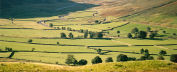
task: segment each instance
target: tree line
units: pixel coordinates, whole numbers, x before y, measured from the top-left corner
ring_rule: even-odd
[[[133,61],[148,60],[154,60],[154,57],[150,54],[148,49],[143,49],[143,47],[140,51],[140,55],[141,54],[143,55],[138,59],[137,59],[134,57],[128,57],[127,55],[123,54],[119,54],[116,58],[116,62],[122,62],[129,61]],[[89,62],[87,60],[83,59],[79,60],[81,61],[77,61],[77,59],[73,56],[75,55],[68,55],[66,60],[65,61],[66,64],[69,65],[75,65],[73,66],[78,65],[85,65]],[[103,62],[102,58],[99,56],[95,56],[97,57],[94,57],[91,61],[92,64],[96,64],[101,63]],[[157,60],[164,60],[166,59],[162,56],[164,56],[168,53],[166,51],[162,50],[159,52],[158,58],[157,56]],[[172,54],[170,57],[170,61],[177,63],[177,54]],[[113,58],[111,57],[107,57],[105,60],[106,64],[108,62],[114,62]],[[101,53],[101,49],[98,49],[97,52],[98,54]]]

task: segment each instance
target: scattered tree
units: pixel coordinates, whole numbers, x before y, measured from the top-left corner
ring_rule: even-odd
[[[161,31],[165,34],[166,34],[166,31]]]
[[[144,54],[144,52],[145,52],[143,48],[140,50],[141,55],[142,54]]]
[[[15,52],[16,51],[12,51],[12,52],[8,58],[12,58],[14,56]]]
[[[32,51],[35,51],[35,48],[32,48]]]
[[[84,34],[84,38],[87,38],[88,36],[88,32],[85,32]]]
[[[98,32],[97,35],[98,38],[103,38],[103,33],[102,32]]]
[[[117,31],[117,34],[121,33],[119,32],[121,31]]]
[[[49,27],[53,27],[53,24],[51,23],[50,22]]]
[[[149,27],[147,27],[147,32],[150,32],[151,30],[151,28]]]
[[[145,49],[144,54],[144,56],[142,56],[141,55],[140,60],[153,60],[154,59],[151,55],[150,57],[149,50],[147,49]]]
[[[134,57],[128,57],[128,61],[135,61],[137,59]]]
[[[28,43],[32,43],[32,41],[34,40],[30,39],[29,38]]]
[[[132,34],[130,33],[128,33],[128,38],[132,38]]]
[[[127,55],[121,54],[117,56],[117,62],[124,61],[128,61],[128,59]]]
[[[73,37],[74,37],[72,33],[69,33],[69,38],[73,39]]]
[[[147,58],[148,57],[150,56],[149,51],[148,49],[145,49],[144,54]]]
[[[150,39],[154,39],[154,38],[157,34],[157,32],[151,32],[149,36]]]
[[[174,36],[176,36],[176,33],[173,33]]]
[[[177,63],[177,54],[172,54],[170,57],[170,61]]]
[[[65,33],[61,33],[61,38],[67,38]]]
[[[76,65],[77,64],[77,60],[75,59],[73,55],[68,55],[65,63],[69,65]]]
[[[107,57],[109,58],[106,58],[105,62],[113,62],[113,61],[112,57]]]
[[[97,56],[93,59],[92,60],[92,64],[95,64],[102,63],[102,59],[98,56]]]
[[[158,53],[163,56],[166,54],[167,54],[167,52],[163,50],[162,50]]]
[[[97,53],[100,54],[101,54],[102,49],[98,48],[100,49],[97,49]]]
[[[165,59],[162,55],[158,55],[157,59],[160,60],[165,60]]]
[[[61,43],[57,42],[57,46],[58,45]]]

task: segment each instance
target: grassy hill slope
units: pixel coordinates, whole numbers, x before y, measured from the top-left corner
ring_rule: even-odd
[[[162,72],[160,71],[167,72],[177,72],[177,64],[165,61],[137,61],[133,62],[135,61],[131,61],[129,62],[124,62],[110,63],[98,64],[94,65],[80,66],[73,67],[67,66],[52,65],[48,64],[35,63],[25,62],[8,62],[10,63],[5,62],[1,62],[0,65],[0,71],[11,72],[27,71],[28,72],[50,72],[48,71],[53,72]]]
[[[146,24],[155,25],[159,25],[165,27],[170,27],[177,28],[177,9],[176,11],[177,7],[177,1],[172,3],[171,3],[164,6],[162,6],[158,8],[153,9],[146,11],[139,15],[134,15],[127,18],[125,18],[129,21],[133,21],[131,22]]]

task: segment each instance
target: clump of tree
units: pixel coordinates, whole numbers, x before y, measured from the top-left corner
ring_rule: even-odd
[[[139,30],[136,26],[134,29],[132,29],[131,33],[134,34],[134,38],[137,38],[138,36]]]
[[[87,64],[87,60],[83,59],[81,59],[78,63],[78,65],[86,65]]]
[[[121,54],[117,56],[117,62],[126,61],[128,61],[128,59],[127,55]]]
[[[109,58],[106,58],[105,62],[113,62],[113,58],[111,57],[107,57]]]
[[[170,61],[177,63],[177,54],[172,54],[170,57]]]
[[[97,56],[93,59],[92,60],[92,64],[95,64],[102,63],[102,59],[98,56]]]
[[[147,35],[147,32],[143,31],[140,31],[138,35],[138,38],[145,39]]]
[[[60,36],[61,34],[61,38],[67,38],[65,33],[61,33]]]
[[[157,31],[152,31],[150,27],[147,27],[147,31],[138,31],[140,30],[136,27],[132,29],[130,34],[129,32],[127,36],[129,38],[139,38],[143,39],[147,38],[148,35],[149,37],[149,39],[154,39],[155,36],[157,36]],[[135,36],[132,35],[133,33],[134,35]]]
[[[140,57],[140,60],[153,60],[154,59],[151,55],[150,57],[149,50],[147,49],[144,50],[144,55]]]
[[[152,31],[151,33],[150,31],[149,37],[150,39],[154,39],[155,36],[157,36],[157,31]]]
[[[69,65],[86,65],[87,64],[87,60],[83,59],[82,59],[78,61],[77,62],[76,57],[75,59],[73,55],[68,55],[66,60],[65,63]]]
[[[62,27],[62,30],[66,30],[66,27]]]
[[[101,32],[95,32],[97,33],[93,32],[90,32],[90,38],[99,38],[99,39],[103,38],[103,33]]]
[[[9,52],[12,52],[13,51],[12,48],[6,47],[5,46],[5,50]]]
[[[137,59],[134,57],[128,57],[127,55],[123,54],[119,54],[117,57],[117,62],[130,61],[135,61]]]

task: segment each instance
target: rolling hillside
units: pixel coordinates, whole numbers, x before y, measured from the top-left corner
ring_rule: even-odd
[[[160,61],[138,61],[136,62],[130,62],[110,63],[98,64],[94,65],[80,66],[73,67],[69,66],[64,66],[54,65],[38,63],[22,62],[8,62],[10,63],[4,62],[0,62],[0,69],[1,71],[10,72],[16,71],[17,72],[21,71],[24,72],[22,71],[33,72],[50,72],[48,71],[53,72],[177,72],[177,64],[171,63],[172,62]]]
[[[0,72],[49,72],[47,71],[56,72],[177,72],[177,64],[170,62],[170,56],[177,53],[177,0],[24,0],[20,1],[14,0],[1,0],[2,4],[0,7]],[[66,66],[66,60],[69,55],[73,55],[77,61],[83,59],[87,61],[87,66]],[[130,57],[135,59],[135,61],[121,62],[116,62],[117,58],[119,54],[124,54]],[[103,63],[93,65],[92,62],[93,58],[97,56],[101,57]],[[139,51],[143,49],[147,52],[148,56],[152,56],[151,60],[147,61],[141,58],[146,54]],[[167,53],[163,55],[164,60],[160,61],[158,58],[162,51]],[[113,63],[107,63],[105,61],[108,57],[112,57]],[[136,32],[132,30],[137,28]],[[131,34],[131,37],[128,37],[128,34]],[[13,57],[8,59],[9,55]],[[98,52],[99,49],[102,52]]]

